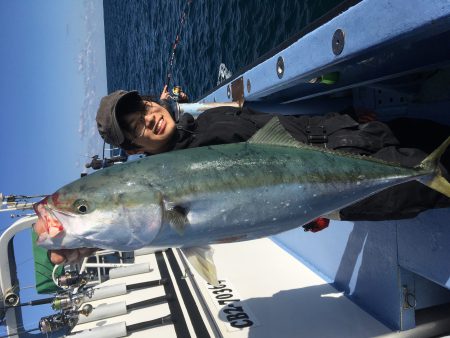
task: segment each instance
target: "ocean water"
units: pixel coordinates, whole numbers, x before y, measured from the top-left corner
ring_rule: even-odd
[[[204,0],[192,0],[186,20],[180,35],[180,42],[176,49],[172,84],[180,85],[193,101],[216,86],[219,67],[222,62],[233,74],[275,47],[339,4],[342,0],[220,0],[216,1]],[[104,0],[104,14],[108,93],[118,89],[139,90],[142,94],[159,95],[164,85],[173,43],[180,25],[180,18],[188,0],[135,0],[131,1],[113,0]]]

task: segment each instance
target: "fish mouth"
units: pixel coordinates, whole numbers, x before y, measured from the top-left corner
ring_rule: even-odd
[[[46,234],[52,238],[58,237],[63,234],[64,228],[62,224],[48,205],[48,201],[49,197],[47,197],[40,202],[33,205],[33,209],[38,217],[38,220],[34,226],[35,231],[38,235],[42,235]]]

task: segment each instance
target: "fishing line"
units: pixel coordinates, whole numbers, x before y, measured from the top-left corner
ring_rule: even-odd
[[[165,86],[169,87],[170,82],[173,77],[172,70],[173,72],[173,67],[175,58],[175,54],[177,46],[181,40],[180,36],[186,22],[186,20],[189,14],[190,5],[192,2],[192,0],[187,0],[183,8],[179,21],[179,23],[174,42],[172,45],[172,49],[169,58],[166,76]]]
[[[31,288],[35,288],[35,285],[31,285],[24,287],[20,287],[20,290],[30,289]]]
[[[34,259],[34,257],[29,257],[31,258],[28,258],[24,260],[16,265],[18,267],[25,263],[30,261]]]
[[[34,300],[29,301],[27,302],[19,303],[18,305],[12,306],[8,306],[5,308],[11,308],[29,306],[34,306],[46,304],[50,304],[54,301],[55,297],[48,297],[50,298],[45,298]],[[24,324],[22,327],[23,327],[26,325]]]
[[[91,158],[92,156],[85,154],[80,154],[79,152],[78,156],[81,157]]]
[[[106,141],[103,142],[102,156],[102,160],[106,159],[105,158],[105,151]]]
[[[14,197],[17,200],[25,200],[29,199],[42,198],[47,196],[49,195],[12,195],[8,196],[4,196],[7,200]]]

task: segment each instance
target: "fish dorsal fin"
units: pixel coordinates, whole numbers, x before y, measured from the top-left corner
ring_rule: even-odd
[[[314,146],[297,141],[293,136],[291,136],[281,124],[278,117],[275,116],[262,128],[251,137],[247,142],[249,144],[260,144],[273,145],[306,149],[313,150],[313,151],[337,155],[352,158],[362,159],[373,162],[392,165],[397,165],[379,159],[345,152],[338,150],[329,149],[321,147]]]
[[[184,254],[189,262],[200,275],[209,283],[214,286],[218,286],[219,284],[217,278],[216,268],[213,259],[213,249],[209,246],[204,246],[200,247],[196,247],[184,248],[181,249]]]
[[[278,117],[273,117],[266,125],[254,134],[247,142],[253,144],[266,144],[283,146],[298,147],[304,147],[304,145],[293,138],[285,129],[281,124]]]

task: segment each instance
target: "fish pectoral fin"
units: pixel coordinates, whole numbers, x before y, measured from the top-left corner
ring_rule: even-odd
[[[173,207],[165,210],[165,217],[170,225],[180,236],[184,235],[185,227],[185,226],[190,223],[187,217],[187,209],[181,206],[175,206]]]
[[[196,247],[184,248],[181,249],[184,254],[190,263],[199,274],[209,283],[214,286],[218,286],[219,284],[217,277],[216,268],[213,259],[213,249],[209,246],[204,246],[200,247]]]

